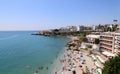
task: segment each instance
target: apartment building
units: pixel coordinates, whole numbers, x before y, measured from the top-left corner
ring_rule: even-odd
[[[118,33],[116,33],[115,36],[115,44],[114,42],[115,48],[115,52],[120,54],[120,32]]]
[[[100,50],[107,51],[114,54],[114,53],[118,54],[119,53],[120,55],[120,31],[119,33],[115,32],[103,32],[105,33],[101,33],[100,36]]]

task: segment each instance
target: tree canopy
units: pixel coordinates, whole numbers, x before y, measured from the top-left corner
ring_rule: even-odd
[[[87,38],[86,37],[82,37],[81,40],[83,42],[87,42]]]
[[[120,74],[120,55],[118,55],[118,56],[110,58],[109,60],[104,63],[104,68],[103,66],[102,73],[105,74]]]
[[[95,44],[99,44],[99,39],[96,38],[95,40]]]

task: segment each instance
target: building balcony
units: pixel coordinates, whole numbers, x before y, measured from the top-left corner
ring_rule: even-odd
[[[114,36],[112,35],[103,35],[103,33],[100,37],[108,38],[112,38]]]
[[[112,50],[112,47],[108,46],[101,45],[100,47],[110,50]]]
[[[112,41],[100,40],[102,42],[108,42],[112,43]]]
[[[112,43],[110,42],[105,42],[101,41],[100,44],[110,45],[111,47]]]
[[[116,36],[115,39],[119,39],[120,41],[120,37],[118,36]]]
[[[112,47],[112,45],[104,44],[99,44],[102,46]]]
[[[115,41],[115,44],[120,44],[120,42],[119,41]]]
[[[115,45],[115,49],[116,47],[118,49],[120,46],[119,45]]]
[[[109,41],[113,41],[113,39],[112,39],[100,38],[100,40]]]
[[[106,50],[111,52],[112,50],[113,49],[103,48],[105,47],[100,47],[100,49],[104,51],[105,50]]]
[[[113,39],[113,37],[109,38],[110,37],[101,37],[99,38],[108,39]]]

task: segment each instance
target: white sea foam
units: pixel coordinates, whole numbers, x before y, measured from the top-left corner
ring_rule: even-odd
[[[18,37],[18,35],[11,35],[13,36],[5,37],[0,38],[0,40],[3,40],[10,39]]]

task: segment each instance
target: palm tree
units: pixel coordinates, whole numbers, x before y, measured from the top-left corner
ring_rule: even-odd
[[[116,31],[118,26],[117,24],[113,26],[113,31]]]
[[[107,27],[107,31],[112,31],[111,27]]]

